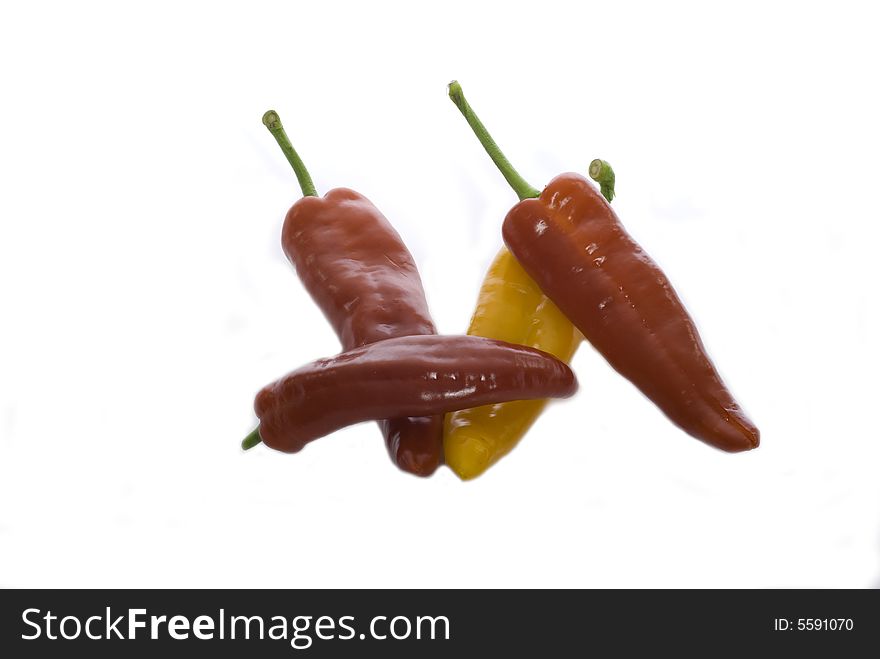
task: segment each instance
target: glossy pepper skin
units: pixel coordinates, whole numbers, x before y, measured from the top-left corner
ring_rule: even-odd
[[[553,355],[565,363],[570,361],[583,337],[552,301],[547,297],[506,248],[502,248],[491,265],[480,290],[477,304],[467,334],[533,347]],[[505,402],[457,411],[446,415],[444,433],[444,451],[447,464],[461,479],[471,479],[479,475],[514,448],[541,413],[547,402],[546,398]]]
[[[510,210],[503,223],[503,239],[520,264],[615,369],[632,382],[674,422],[691,435],[719,449],[732,452],[754,449],[759,443],[759,432],[733,399],[707,355],[694,324],[663,272],[627,233],[611,207],[587,179],[573,172],[556,176],[537,198],[523,200]]]
[[[338,188],[328,192],[324,197],[306,196],[296,202],[287,213],[282,232],[282,247],[307,290],[326,316],[339,338],[345,351],[386,339],[412,335],[431,335],[436,333],[428,308],[421,280],[413,258],[398,234],[384,216],[367,198],[350,189]],[[403,416],[378,421],[390,454],[395,463],[404,470],[422,476],[431,475],[442,462],[442,416],[418,417]]]
[[[307,443],[345,426],[367,420],[411,416],[435,415],[454,410],[508,400],[570,396],[577,390],[577,381],[568,366],[548,354],[529,348],[478,337],[421,335],[396,338],[369,344],[302,367],[261,390],[256,397],[254,407],[260,422],[259,435],[267,446],[286,452],[298,452]]]

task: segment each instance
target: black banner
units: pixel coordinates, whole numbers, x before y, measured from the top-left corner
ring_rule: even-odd
[[[8,657],[65,657],[78,652],[90,657],[190,657],[219,651],[239,652],[258,657],[343,656],[379,653],[383,656],[450,656],[474,651],[509,652],[518,657],[531,652],[586,653],[602,649],[623,656],[652,649],[673,652],[675,656],[703,656],[716,651],[769,651],[835,653],[875,646],[880,639],[880,592],[872,590],[711,591],[707,590],[640,591],[510,590],[480,591],[368,590],[262,591],[250,590],[0,590],[0,647]]]

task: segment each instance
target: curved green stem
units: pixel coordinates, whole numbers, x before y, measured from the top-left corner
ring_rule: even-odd
[[[615,195],[615,174],[609,163],[600,159],[594,159],[589,166],[589,174],[591,178],[600,184],[600,190],[602,195],[606,198],[608,202],[611,202]]]
[[[284,129],[279,116],[274,110],[270,110],[263,114],[262,121],[279,145],[295,173],[304,196],[317,196],[317,191],[306,167],[292,145]]]
[[[521,200],[538,197],[541,192],[528,184],[509,162],[487,130],[468,103],[464,96],[461,86],[457,81],[451,81],[448,86],[448,95],[458,108],[472,129],[478,139],[494,163]]]
[[[241,448],[244,450],[248,450],[252,448],[262,442],[262,440],[259,431],[259,427],[256,427],[241,443]]]

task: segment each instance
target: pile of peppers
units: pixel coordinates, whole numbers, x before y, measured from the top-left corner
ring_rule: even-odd
[[[303,195],[287,212],[282,231],[281,246],[303,284],[337,334],[343,352],[302,366],[261,389],[253,405],[260,424],[241,444],[246,450],[260,443],[280,451],[297,452],[309,442],[350,424],[376,420],[392,461],[405,472],[428,477],[444,462],[463,480],[479,476],[513,448],[542,413],[549,398],[570,398],[578,385],[568,364],[584,339],[686,433],[714,447],[733,453],[758,447],[760,433],[728,391],[704,349],[696,327],[664,273],[625,230],[610,204],[614,196],[614,172],[606,161],[594,160],[587,171],[600,188],[578,173],[559,174],[541,192],[528,184],[512,167],[468,103],[458,82],[451,82],[447,92],[520,201],[509,210],[501,226],[504,244],[486,274],[466,336],[437,336],[414,259],[388,220],[365,196],[344,187],[319,197],[307,170],[287,136],[277,112],[269,110],[262,119],[294,169]]]

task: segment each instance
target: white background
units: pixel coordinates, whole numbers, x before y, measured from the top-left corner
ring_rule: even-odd
[[[455,2],[434,3],[167,3],[5,3],[0,14],[0,287],[0,586],[502,587],[872,587],[880,583],[877,248],[880,221],[876,19],[862,3],[715,3]],[[760,450],[738,455],[720,453],[684,435],[586,345],[572,362],[582,385],[576,398],[552,406],[515,451],[474,483],[461,483],[447,468],[423,481],[392,468],[374,424],[348,428],[290,457],[261,447],[246,454],[237,445],[255,422],[250,406],[258,388],[290,369],[338,350],[336,339],[286,263],[278,241],[285,211],[299,196],[294,176],[260,120],[264,109],[276,108],[321,191],[344,185],[368,195],[397,227],[419,263],[434,316],[442,333],[464,332],[485,269],[500,245],[500,221],[515,199],[446,95],[446,82],[456,79],[523,176],[539,188],[561,171],[583,171],[595,156],[610,160],[618,175],[617,211],[627,227],[667,272],[699,324],[707,347],[731,388],[763,432]]]

